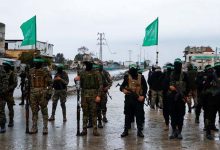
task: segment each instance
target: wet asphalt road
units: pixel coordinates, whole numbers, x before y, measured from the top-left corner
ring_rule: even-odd
[[[124,118],[123,112],[124,96],[115,85],[119,82],[115,82],[110,90],[110,95],[114,98],[108,100],[108,108],[107,117],[109,122],[105,124],[103,129],[99,129],[101,136],[95,138],[92,134],[92,129],[88,129],[88,135],[84,137],[76,137],[76,96],[72,95],[68,96],[67,104],[67,122],[63,124],[62,117],[62,113],[60,105],[58,104],[56,115],[56,120],[53,122],[49,122],[48,126],[49,134],[47,135],[42,135],[42,118],[39,111],[38,129],[38,133],[34,135],[29,135],[25,133],[25,107],[17,105],[20,103],[19,95],[20,91],[16,88],[15,99],[16,104],[14,107],[15,113],[14,124],[15,124],[13,128],[7,128],[6,133],[0,135],[0,150],[41,150],[79,150],[83,149],[94,150],[122,150],[163,149],[167,150],[186,149],[195,150],[199,149],[206,150],[220,150],[220,142],[219,133],[215,132],[215,141],[210,141],[205,138],[205,134],[203,130],[203,116],[200,117],[200,125],[194,123],[194,111],[190,114],[186,112],[185,121],[182,134],[183,134],[183,140],[169,140],[168,136],[172,130],[166,131],[164,129],[164,122],[162,114],[162,110],[150,110],[150,108],[145,106],[145,115],[144,138],[140,138],[136,136],[137,129],[135,124],[133,124],[128,136],[124,138],[119,137],[123,130]],[[48,105],[49,117],[51,113],[52,102],[50,101]],[[216,120],[217,127],[219,127],[218,120]],[[8,109],[6,108],[7,118],[8,116]],[[30,124],[32,122],[30,117]],[[119,81],[120,84],[123,81]]]

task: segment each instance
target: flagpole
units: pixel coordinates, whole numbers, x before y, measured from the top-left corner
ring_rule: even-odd
[[[35,54],[37,51],[37,24],[36,26],[37,22],[38,21],[36,21],[35,24],[35,51],[34,56],[35,58]],[[36,19],[37,20],[37,18],[35,16]]]
[[[158,65],[158,55],[159,53],[158,48],[158,44],[156,47],[156,65]]]

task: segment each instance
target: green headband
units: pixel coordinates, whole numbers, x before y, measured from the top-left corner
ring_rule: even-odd
[[[216,62],[214,65],[214,67],[216,67],[220,66],[220,62]]]
[[[43,64],[44,60],[39,58],[35,58],[34,57],[33,62],[42,62]]]
[[[12,66],[14,64],[10,63],[12,62],[7,61],[3,62],[3,65],[7,65]]]
[[[205,68],[205,70],[211,69],[213,67],[210,65],[206,65]]]
[[[181,59],[179,58],[178,58],[174,60],[174,64],[175,62],[182,63]]]
[[[133,68],[137,69],[137,65],[133,64],[132,64],[128,66],[130,67],[128,68]]]

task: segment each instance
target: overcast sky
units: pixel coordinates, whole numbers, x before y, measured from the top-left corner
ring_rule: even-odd
[[[77,49],[82,46],[86,46],[95,54],[99,54],[98,38],[97,33],[104,32],[109,48],[106,46],[103,47],[103,60],[125,61],[129,59],[129,55],[128,50],[132,50],[132,60],[137,62],[140,51],[140,47],[142,51],[141,58],[143,61],[145,50],[145,58],[149,59],[155,63],[156,51],[156,47],[141,47],[143,40],[145,33],[145,28],[157,17],[159,17],[159,42],[158,46],[159,52],[159,65],[169,61],[172,62],[177,57],[183,58],[183,51],[186,46],[210,46],[214,49],[220,46],[220,0],[1,0],[0,9],[0,22],[6,23],[6,39],[23,39],[22,33],[20,29],[21,24],[35,15],[37,16],[37,39],[40,41],[47,41],[54,44],[54,54],[60,52],[64,53],[64,57],[73,59],[77,53]],[[117,52],[113,55],[111,52]]]

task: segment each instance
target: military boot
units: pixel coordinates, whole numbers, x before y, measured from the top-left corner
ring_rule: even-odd
[[[37,125],[33,124],[33,125],[29,133],[30,134],[36,134],[38,132]]]
[[[13,119],[10,119],[9,122],[8,127],[13,127],[14,126],[14,122]]]
[[[19,105],[24,105],[24,104],[23,100],[20,104],[19,102]]]
[[[100,119],[98,122],[98,128],[103,128],[102,121]]]
[[[171,135],[168,137],[171,139],[177,138],[177,131],[175,130],[173,130]]]
[[[87,127],[88,128],[92,128],[93,126],[92,121],[89,120]]]
[[[84,136],[87,135],[87,128],[83,128],[82,133],[81,131],[80,136]]]
[[[195,123],[199,124],[200,122],[199,123],[199,118],[197,116],[195,119]]]
[[[206,138],[210,140],[214,140],[213,136],[211,135],[211,131],[210,130],[206,130]]]
[[[66,122],[67,120],[67,118],[65,117],[63,117],[63,122]]]
[[[0,133],[5,133],[6,131],[5,124],[1,125]]]
[[[144,135],[144,133],[143,135],[142,130],[138,130],[137,132],[137,136],[142,137],[143,139]]]
[[[128,129],[124,129],[123,134],[122,132],[121,137],[129,136],[128,135]]]
[[[47,120],[50,121],[54,121],[55,120],[55,116],[54,115],[50,115],[52,116]]]
[[[48,127],[43,127],[43,135],[49,134],[48,133]]]
[[[99,132],[98,132],[97,128],[94,128],[93,131],[93,135],[96,136],[100,136]]]
[[[220,131],[219,130],[215,125],[212,125],[210,129],[216,132]]]
[[[103,114],[103,122],[107,123],[108,121],[106,117],[106,114]]]
[[[177,135],[177,139],[181,139],[179,140],[183,139],[181,132],[179,131]]]

